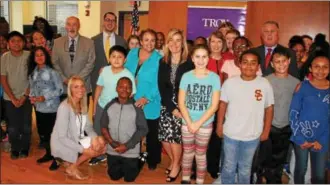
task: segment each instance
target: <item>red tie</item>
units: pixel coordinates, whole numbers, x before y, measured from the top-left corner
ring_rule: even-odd
[[[273,49],[269,48],[268,47],[267,52],[265,59],[265,69],[267,69],[271,59],[272,50]]]

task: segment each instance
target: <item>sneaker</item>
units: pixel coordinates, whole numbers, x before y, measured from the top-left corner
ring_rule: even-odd
[[[27,150],[23,150],[19,153],[19,157],[22,158],[27,158],[28,156],[28,151]]]
[[[89,165],[92,166],[99,164],[101,162],[103,162],[107,160],[107,157],[104,155],[103,155],[93,158],[89,161]]]
[[[11,159],[14,160],[18,159],[19,157],[19,152],[15,151],[12,151],[11,154]]]

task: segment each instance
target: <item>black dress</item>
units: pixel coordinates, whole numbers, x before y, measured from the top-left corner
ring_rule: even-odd
[[[163,141],[165,142],[181,144],[182,140],[181,131],[182,119],[175,117],[172,113],[173,110],[178,109],[177,99],[179,88],[180,81],[184,73],[189,71],[194,68],[193,64],[189,61],[181,63],[176,65],[169,62],[165,63],[164,61],[160,61],[158,80],[159,92],[160,90],[162,104],[161,109],[159,125],[159,136],[158,134],[159,141]]]

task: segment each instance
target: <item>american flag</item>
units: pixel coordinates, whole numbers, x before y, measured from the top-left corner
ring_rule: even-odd
[[[132,21],[131,25],[133,29],[134,32],[135,30],[135,33],[138,29],[139,21],[139,15],[138,6],[138,2],[136,1],[134,1],[134,5],[132,13]]]

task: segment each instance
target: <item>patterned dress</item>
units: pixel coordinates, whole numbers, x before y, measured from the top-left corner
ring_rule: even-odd
[[[159,135],[158,137],[161,142],[165,142],[181,144],[182,142],[181,135],[181,131],[182,119],[176,117],[171,113],[167,111],[165,106],[161,106],[160,120],[159,129]],[[177,102],[175,102],[176,93],[174,92],[175,86],[176,73],[179,66],[178,64],[171,64],[171,69],[170,80],[173,86],[173,91],[172,102],[178,107]]]

